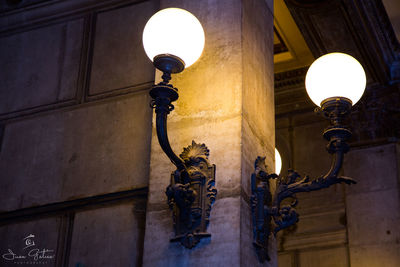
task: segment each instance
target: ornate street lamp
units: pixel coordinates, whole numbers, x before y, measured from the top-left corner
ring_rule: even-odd
[[[294,224],[298,221],[298,215],[294,208],[297,204],[295,193],[319,190],[337,183],[354,184],[354,180],[348,177],[339,176],[339,172],[342,166],[344,155],[350,149],[346,142],[351,136],[351,132],[344,123],[344,119],[349,115],[352,106],[362,97],[366,84],[366,78],[364,70],[360,63],[354,58],[346,54],[340,53],[331,53],[318,58],[310,67],[306,76],[306,90],[312,101],[318,106],[315,111],[321,114],[330,121],[330,126],[324,130],[323,136],[329,142],[327,148],[328,152],[334,155],[330,170],[324,175],[312,180],[307,176],[301,179],[299,173],[289,169],[287,177],[280,177],[275,174],[267,174],[264,158],[258,157],[255,162],[255,171],[251,177],[252,196],[251,197],[253,228],[253,243],[255,247],[260,261],[269,260],[268,249],[268,240],[271,234],[276,235],[277,232]],[[275,192],[270,191],[269,183],[270,179],[277,179]],[[288,197],[296,199],[290,204],[282,206],[281,202]]]
[[[179,157],[174,153],[169,143],[167,132],[167,116],[174,108],[172,103],[178,99],[178,89],[169,83],[172,74],[181,72],[194,63],[202,54],[205,40],[203,28],[197,18],[187,11],[179,8],[167,8],[158,12],[151,17],[144,28],[143,37],[143,43],[146,54],[152,60],[155,67],[163,72],[162,81],[151,88],[150,95],[153,99],[150,105],[155,109],[157,134],[160,145],[163,150],[177,169],[171,175],[171,182],[166,191],[169,205],[173,213],[175,236],[170,242],[179,242],[187,248],[192,248],[204,237],[212,236],[206,232],[209,220],[212,205],[215,200],[217,192],[215,186],[215,166],[208,161],[209,149],[203,144],[198,144],[192,141],[192,145],[185,148]]]

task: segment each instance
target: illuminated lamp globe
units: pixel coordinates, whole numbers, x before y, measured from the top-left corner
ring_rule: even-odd
[[[308,70],[305,83],[306,89],[308,94],[311,99],[317,106],[321,106],[321,102],[330,98],[343,98],[351,100],[353,106],[360,99],[364,92],[366,84],[366,77],[364,69],[358,61],[352,56],[342,53],[335,52],[324,55],[314,61]]]
[[[282,164],[282,162],[281,157],[279,152],[275,147],[275,173],[279,175],[281,170]]]
[[[173,73],[179,72],[195,63],[202,53],[204,47],[205,39],[204,30],[198,19],[192,14],[184,9],[176,8],[169,8],[158,11],[151,17],[145,26],[143,33],[143,46],[148,57],[153,61],[155,66],[161,70]],[[163,69],[167,63],[173,63],[172,69]],[[161,59],[162,62],[156,62]]]

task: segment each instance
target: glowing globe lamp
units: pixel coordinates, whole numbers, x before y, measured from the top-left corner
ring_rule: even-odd
[[[202,53],[204,47],[205,39],[204,31],[199,21],[194,15],[187,11],[179,8],[167,8],[155,13],[149,20],[145,26],[143,33],[143,44],[146,54],[158,69],[172,73],[177,73],[190,66],[195,63]]]
[[[282,164],[282,162],[281,157],[279,152],[275,147],[275,173],[279,175],[281,170]]]
[[[347,100],[346,101],[350,100],[350,105],[353,105],[360,99],[364,92],[366,84],[366,77],[364,69],[358,61],[352,56],[342,53],[335,52],[324,55],[314,61],[307,72],[305,84],[307,92],[312,101],[319,107],[323,101],[335,98]]]

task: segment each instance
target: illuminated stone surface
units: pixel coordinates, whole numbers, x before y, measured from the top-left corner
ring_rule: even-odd
[[[210,225],[208,229],[212,236],[210,240],[202,240],[198,246],[191,250],[183,248],[180,244],[170,243],[169,239],[173,237],[172,218],[166,203],[165,188],[169,185],[170,174],[174,167],[159,146],[153,126],[150,171],[150,182],[144,252],[144,266],[261,266],[253,249],[250,208],[246,200],[250,193],[250,175],[256,155],[267,155],[269,166],[273,166],[274,144],[273,64],[272,46],[273,42],[272,16],[265,1],[223,1],[210,3],[191,1],[161,1],[161,8],[175,6],[184,8],[194,14],[201,22],[205,32],[205,47],[202,55],[196,63],[180,74],[174,75],[171,82],[179,91],[180,98],[174,104],[176,109],[169,115],[168,133],[172,147],[177,154],[193,140],[199,143],[205,143],[210,150],[210,161],[216,165],[216,186],[218,190],[217,200],[212,209]],[[276,266],[275,247],[271,246],[272,261],[267,266]]]

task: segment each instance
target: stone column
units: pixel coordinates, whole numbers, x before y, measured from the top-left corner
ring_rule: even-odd
[[[168,116],[168,133],[172,147],[177,155],[194,140],[198,143],[205,143],[210,151],[210,162],[216,165],[216,186],[218,190],[217,199],[213,206],[208,231],[212,236],[207,240],[203,239],[196,247],[190,250],[183,247],[178,243],[170,243],[169,240],[174,236],[171,212],[168,208],[165,190],[170,181],[170,174],[175,169],[158,144],[154,120],[151,151],[149,194],[147,209],[145,242],[144,247],[144,266],[277,266],[275,242],[271,240],[271,261],[263,264],[259,263],[252,245],[252,228],[249,203],[250,189],[250,177],[257,154],[267,156],[267,164],[273,167],[274,145],[273,42],[273,17],[272,0],[211,0],[207,1],[189,0],[160,0],[161,8],[172,7],[184,8],[194,14],[202,23],[205,33],[206,41],[204,51],[198,62],[180,74],[173,76],[171,83],[179,89],[180,98],[175,103],[175,110]]]

